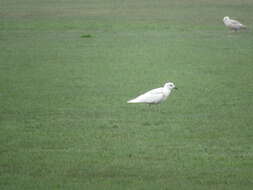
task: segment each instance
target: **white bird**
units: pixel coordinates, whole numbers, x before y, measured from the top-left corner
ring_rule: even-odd
[[[173,88],[177,89],[173,82],[169,82],[167,83],[165,83],[164,87],[153,89],[133,99],[128,101],[127,103],[139,103],[154,104],[158,104],[166,100],[169,95],[170,95],[171,91]]]
[[[227,15],[226,17],[223,18],[223,21],[225,25],[226,26],[230,29],[236,31],[240,30],[241,29],[246,29],[246,26],[240,23],[239,21],[230,19]]]

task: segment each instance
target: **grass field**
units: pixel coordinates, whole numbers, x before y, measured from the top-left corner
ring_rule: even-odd
[[[253,189],[253,96],[253,0],[245,0],[101,0],[0,0],[0,58],[0,190],[57,189],[117,190],[121,189],[152,190],[160,189],[175,190],[183,189],[192,190],[236,190]],[[162,86],[167,81],[173,81],[179,89],[172,92],[168,100],[159,106],[129,105],[126,101],[150,89]],[[231,33],[223,24],[221,19],[225,16],[235,17],[250,28],[246,31]]]

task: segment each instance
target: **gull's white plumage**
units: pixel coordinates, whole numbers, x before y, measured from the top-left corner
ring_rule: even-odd
[[[223,21],[225,25],[226,26],[232,30],[236,31],[242,29],[246,29],[246,26],[240,23],[239,21],[231,19],[227,16],[223,18]]]
[[[171,82],[167,82],[169,83],[165,83],[164,87],[153,89],[133,99],[128,101],[127,103],[140,103],[153,104],[157,104],[162,102],[165,101],[170,94],[172,89],[177,87]]]

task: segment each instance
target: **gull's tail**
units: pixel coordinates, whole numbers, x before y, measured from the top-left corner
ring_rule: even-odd
[[[127,101],[127,103],[138,103],[140,102],[136,99],[132,99],[132,100]]]
[[[246,26],[242,24],[241,27],[243,29],[247,29],[247,27]]]

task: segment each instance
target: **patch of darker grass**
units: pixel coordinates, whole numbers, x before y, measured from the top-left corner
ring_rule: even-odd
[[[150,126],[152,124],[148,122],[145,122],[141,124],[144,126]]]
[[[93,36],[90,34],[84,34],[79,37],[83,38],[91,38]]]

